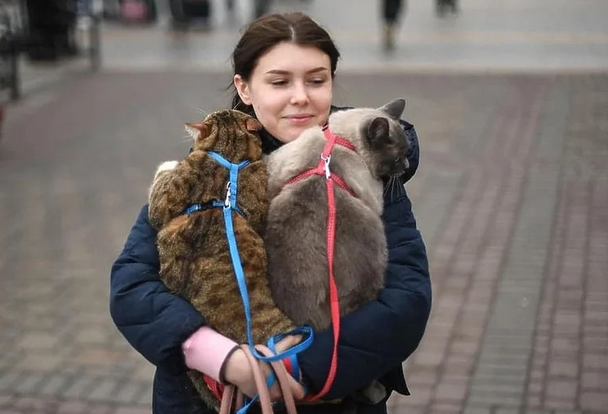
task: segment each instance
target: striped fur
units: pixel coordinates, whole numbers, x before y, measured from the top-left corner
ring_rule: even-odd
[[[266,165],[261,160],[261,140],[256,131],[261,127],[257,120],[239,111],[224,110],[210,114],[199,124],[187,124],[187,129],[194,137],[193,151],[183,160],[170,169],[159,168],[150,191],[149,200],[149,220],[159,231],[157,241],[161,264],[160,273],[161,279],[171,291],[185,298],[200,312],[215,330],[239,343],[247,343],[244,310],[233,270],[224,225],[222,210],[218,208],[184,215],[185,208],[194,203],[203,203],[214,200],[224,201],[229,172],[204,151],[212,150],[235,164],[248,159],[252,163],[239,172],[238,203],[247,219],[233,212],[234,227],[241,259],[245,273],[251,307],[254,343],[263,343],[273,334],[289,332],[295,326],[276,306],[272,299],[268,283],[266,254],[261,234],[264,229],[268,208]],[[218,409],[218,401],[208,392],[200,374],[193,371],[189,375],[208,405]]]

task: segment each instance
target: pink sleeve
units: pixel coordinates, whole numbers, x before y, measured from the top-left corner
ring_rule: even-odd
[[[220,373],[223,364],[226,358],[239,344],[226,337],[218,333],[208,326],[204,326],[195,332],[182,344],[182,348],[185,358],[186,365],[191,369],[201,372],[221,382]]]

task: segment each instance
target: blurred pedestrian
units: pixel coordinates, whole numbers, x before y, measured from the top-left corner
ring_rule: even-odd
[[[384,288],[377,299],[341,318],[337,373],[326,400],[345,398],[343,403],[326,403],[299,406],[299,414],[338,414],[349,408],[360,414],[387,414],[387,399],[393,391],[408,394],[401,363],[418,347],[430,313],[431,289],[426,251],[403,184],[412,177],[418,166],[418,141],[413,125],[402,120],[401,124],[412,147],[408,157],[410,168],[385,194],[383,215],[389,255]],[[152,408],[153,414],[186,413],[213,414],[213,410],[203,404],[187,374],[188,370],[196,370],[220,382],[234,384],[249,397],[256,392],[252,371],[243,350],[235,343],[212,329],[193,305],[170,291],[161,281],[156,229],[149,223],[147,204],[141,210],[122,251],[111,269],[110,311],[115,324],[131,345],[156,367]],[[234,89],[231,107],[256,117],[263,127],[260,133],[263,152],[267,154],[298,137],[305,129],[326,124],[331,111],[341,110],[332,106],[334,78],[340,54],[329,34],[304,13],[267,14],[252,22],[243,33],[232,54],[233,80]],[[325,382],[333,354],[333,331],[328,329],[316,332],[312,344],[297,355],[297,365],[301,370],[300,380],[311,393],[319,392]],[[360,402],[351,397],[357,390],[378,379],[386,389],[385,399],[375,404]],[[281,395],[275,384],[270,390],[273,401],[281,400]]]
[[[395,34],[402,15],[404,6],[402,0],[382,0],[382,6],[383,36],[383,46],[386,51],[392,51],[395,47]]]
[[[456,14],[458,13],[458,9],[457,0],[435,0],[436,2],[436,12],[439,17],[444,17],[446,14],[448,9],[452,14]]]
[[[391,51],[395,49],[395,32],[397,31],[403,12],[404,5],[402,0],[382,0],[382,9],[383,35],[383,46],[385,51]]]

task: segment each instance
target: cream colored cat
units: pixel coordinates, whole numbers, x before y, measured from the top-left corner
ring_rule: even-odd
[[[336,186],[335,195],[337,218],[334,263],[335,279],[338,287],[341,316],[376,298],[384,283],[388,252],[382,219],[384,181],[403,173],[408,167],[407,154],[410,148],[399,120],[406,102],[400,99],[391,102],[380,108],[359,108],[332,113],[328,122],[330,131],[353,144],[356,151],[337,145],[333,149],[330,164],[331,172],[342,178],[355,196]],[[306,170],[317,166],[327,137],[319,126],[303,132],[295,141],[286,144],[269,155],[267,163],[270,204],[264,238],[268,259],[269,280],[273,298],[280,309],[297,324],[308,324],[317,330],[328,328],[331,322],[329,296],[327,250],[327,191],[324,175],[314,175],[292,184],[287,183],[294,177]],[[371,402],[377,402],[385,396],[383,386],[376,387],[366,390],[365,394]]]

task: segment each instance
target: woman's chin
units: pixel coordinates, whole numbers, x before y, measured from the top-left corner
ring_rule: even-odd
[[[290,142],[295,140],[305,131],[310,128],[314,126],[315,125],[303,125],[301,126],[293,127],[289,129],[284,136],[286,137],[285,143],[286,142]]]

